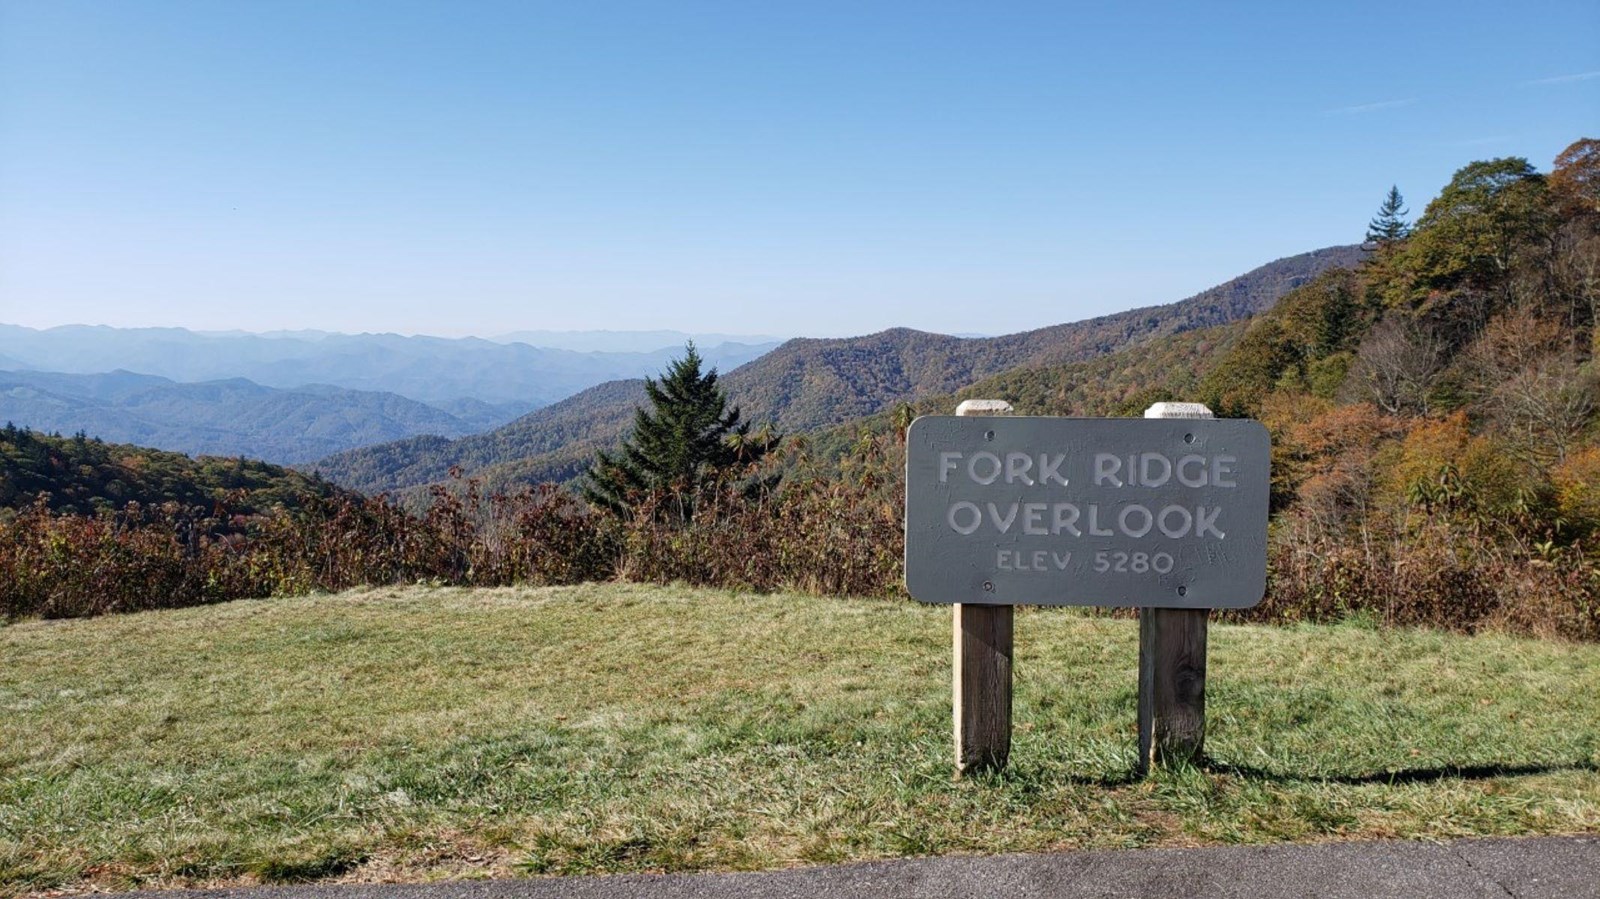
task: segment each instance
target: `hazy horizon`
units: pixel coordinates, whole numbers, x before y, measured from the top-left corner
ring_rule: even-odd
[[[1200,287],[1180,296],[1152,300],[1123,308],[1115,308],[1080,317],[1046,321],[1011,331],[968,331],[916,328],[906,325],[889,325],[869,331],[844,331],[833,333],[758,334],[754,333],[700,332],[671,327],[651,328],[586,328],[562,329],[526,327],[495,333],[457,332],[453,333],[383,330],[336,330],[306,327],[253,330],[241,328],[211,329],[178,324],[116,324],[105,322],[68,321],[45,326],[0,319],[0,327],[13,326],[42,332],[69,328],[104,328],[118,330],[173,330],[208,336],[236,336],[305,338],[311,336],[394,336],[406,338],[431,338],[449,340],[481,340],[491,342],[521,342],[542,348],[563,349],[560,338],[548,343],[534,343],[526,336],[540,334],[556,338],[566,336],[576,338],[605,336],[632,337],[656,334],[673,334],[700,342],[703,336],[731,342],[755,343],[782,342],[796,338],[827,339],[849,338],[904,328],[966,339],[992,337],[1074,323],[1137,309],[1166,305],[1190,298],[1278,260],[1272,259],[1240,271],[1220,281]],[[1309,249],[1305,253],[1327,251],[1332,246]],[[651,344],[650,349],[663,348]]]
[[[12,326],[38,331],[78,328],[103,328],[117,330],[174,330],[212,337],[247,336],[267,338],[303,338],[337,336],[351,337],[372,336],[393,336],[405,338],[432,338],[448,340],[482,340],[490,342],[506,342],[523,334],[545,333],[553,337],[570,336],[583,336],[672,334],[690,338],[712,337],[755,343],[780,341],[803,335],[742,334],[724,333],[707,334],[676,329],[520,329],[516,331],[490,334],[476,333],[447,334],[382,330],[340,331],[316,328],[253,330],[237,328],[219,329],[194,328],[182,325],[119,325],[102,322],[71,321],[42,326],[13,321],[0,320],[0,326]]]

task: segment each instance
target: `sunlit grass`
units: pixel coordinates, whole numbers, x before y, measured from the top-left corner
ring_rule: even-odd
[[[1212,627],[1207,766],[1134,781],[1136,630],[1130,621],[1026,609],[1018,616],[1016,742],[1005,774],[954,782],[949,757],[949,610],[904,603],[618,586],[535,590],[388,589],[0,628],[0,893],[89,884],[116,887],[334,878],[406,880],[520,874],[760,868],[902,855],[1397,836],[1422,837],[1600,831],[1600,646],[1346,627]]]

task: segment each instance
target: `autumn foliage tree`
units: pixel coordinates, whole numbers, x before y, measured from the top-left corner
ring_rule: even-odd
[[[1505,282],[1504,276],[1511,268],[1518,250],[1537,240],[1549,223],[1545,178],[1523,157],[1510,157],[1471,163],[1459,170],[1423,214],[1407,247],[1415,287],[1427,290],[1447,290],[1469,283]]]
[[[1549,181],[1551,195],[1570,211],[1582,214],[1600,214],[1600,140],[1585,138],[1574,142],[1557,155]]]

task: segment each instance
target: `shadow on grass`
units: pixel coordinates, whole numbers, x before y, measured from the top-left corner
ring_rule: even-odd
[[[1585,760],[1567,763],[1513,765],[1497,764],[1456,766],[1452,765],[1348,775],[1303,775],[1287,774],[1251,766],[1208,760],[1202,767],[1210,772],[1278,783],[1317,783],[1349,785],[1430,783],[1450,779],[1478,780],[1509,777],[1516,777],[1576,771],[1600,773],[1600,764]]]
[[[1448,765],[1357,774],[1312,775],[1288,773],[1208,758],[1198,765],[1175,761],[1161,765],[1161,770],[1170,775],[1184,771],[1209,773],[1280,784],[1329,784],[1351,786],[1382,784],[1395,785],[1432,783],[1445,780],[1481,780],[1573,772],[1600,773],[1600,763],[1587,760],[1533,764]],[[1026,788],[1031,785],[1068,783],[1076,786],[1111,789],[1133,786],[1149,779],[1146,772],[1136,767],[1097,776],[1082,774],[1047,774],[1029,767],[1013,765],[998,770],[984,769],[965,773],[960,779],[991,787]]]

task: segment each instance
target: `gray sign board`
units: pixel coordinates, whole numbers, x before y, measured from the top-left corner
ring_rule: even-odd
[[[1239,608],[1257,605],[1265,591],[1270,445],[1266,429],[1255,421],[1220,419],[1102,419],[924,416],[912,423],[907,436],[906,584],[913,598],[930,603],[1069,605],[1125,607]]]

